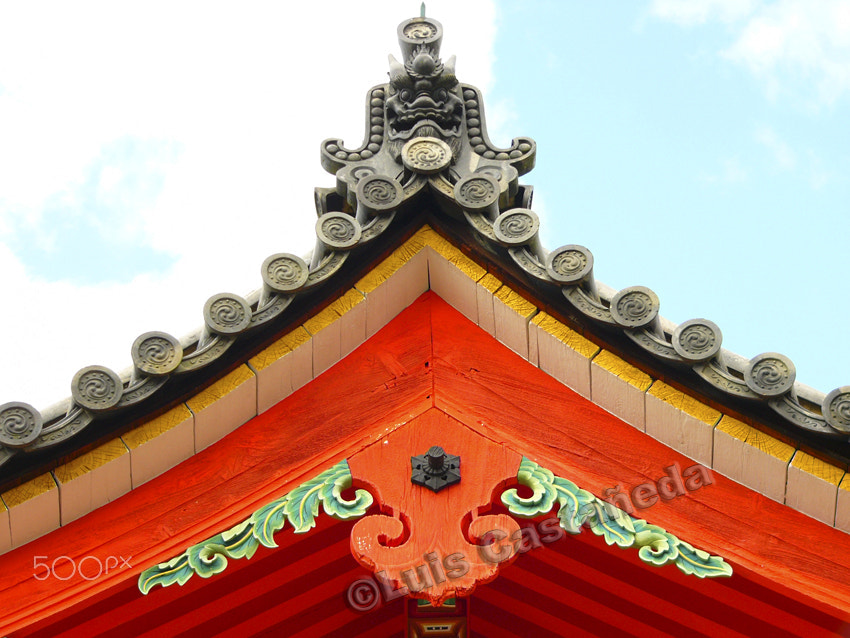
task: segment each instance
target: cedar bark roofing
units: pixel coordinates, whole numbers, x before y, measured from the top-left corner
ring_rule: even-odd
[[[6,555],[0,585],[6,601],[0,629],[15,636],[92,635],[96,629],[118,633],[143,629],[165,635],[197,627],[227,629],[234,635],[251,635],[289,621],[310,636],[307,621],[336,632],[358,622],[346,635],[358,635],[364,621],[341,605],[344,589],[362,574],[347,555],[349,526],[319,516],[320,528],[302,536],[287,527],[277,534],[280,550],[261,549],[252,560],[236,560],[224,573],[207,580],[195,577],[184,587],[157,588],[147,597],[138,596],[136,581],[139,571],[243,520],[250,512],[331,464],[412,425],[417,415],[433,412],[449,415],[480,435],[527,454],[598,494],[619,481],[630,486],[657,479],[658,469],[673,461],[689,465],[688,459],[603,410],[515,355],[429,291],[343,362],[192,459],[78,521]],[[644,512],[647,518],[710,552],[720,553],[734,564],[735,574],[727,582],[707,581],[681,575],[677,569],[645,567],[631,552],[609,547],[586,531],[536,553],[522,556],[481,593],[482,610],[494,610],[511,597],[515,603],[500,612],[507,627],[521,635],[519,618],[565,628],[572,623],[588,632],[630,623],[637,635],[690,631],[751,635],[828,635],[850,619],[850,559],[845,535],[716,474],[714,484]],[[77,575],[57,587],[55,581],[33,579],[32,555],[52,557],[58,546],[66,556],[133,556],[132,567],[90,580]],[[303,606],[329,604],[333,615],[302,615]],[[389,623],[389,609],[370,619]]]

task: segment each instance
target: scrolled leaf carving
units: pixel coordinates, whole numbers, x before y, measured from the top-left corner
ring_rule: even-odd
[[[586,526],[595,534],[603,537],[606,543],[624,548],[639,547],[638,555],[642,561],[655,566],[674,564],[685,573],[701,577],[732,576],[732,568],[722,558],[697,549],[660,527],[633,517],[611,504],[601,500],[568,480],[557,476],[551,471],[524,457],[521,462],[517,477],[519,483],[532,490],[532,495],[526,498],[520,497],[516,489],[506,490],[502,495],[502,502],[512,514],[525,517],[533,517],[550,512],[556,502],[559,506],[558,518],[563,529],[572,534],[580,533],[582,526]]]
[[[357,489],[354,499],[350,501],[343,499],[342,492],[351,486],[352,479],[347,460],[343,460],[314,478],[300,485],[289,493],[256,510],[250,517],[232,528],[190,547],[180,555],[168,561],[144,570],[139,577],[138,586],[142,594],[147,594],[155,585],[168,586],[174,584],[184,585],[194,574],[207,578],[224,571],[228,564],[228,559],[251,558],[259,546],[278,547],[273,537],[288,521],[296,533],[305,533],[315,526],[315,520],[321,503],[326,514],[342,519],[354,518],[363,516],[374,500],[367,490]]]

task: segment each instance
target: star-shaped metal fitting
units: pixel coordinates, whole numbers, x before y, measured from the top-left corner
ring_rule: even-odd
[[[411,478],[412,483],[428,488],[435,492],[454,484],[460,482],[460,457],[456,455],[449,455],[439,446],[432,446],[425,455],[411,456],[412,473]]]

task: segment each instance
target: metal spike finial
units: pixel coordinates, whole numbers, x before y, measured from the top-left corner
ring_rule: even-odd
[[[420,13],[420,17],[425,19],[426,15],[426,11],[425,2],[421,2]]]

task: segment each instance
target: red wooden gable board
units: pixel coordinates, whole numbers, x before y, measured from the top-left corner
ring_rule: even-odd
[[[234,561],[225,573],[204,581],[196,577],[183,587],[156,588],[147,598],[134,589],[140,571],[246,519],[253,511],[344,458],[351,459],[392,432],[416,427],[415,419],[428,412],[449,419],[519,455],[524,455],[599,496],[617,484],[627,488],[658,479],[673,462],[688,468],[693,462],[591,403],[514,354],[429,292],[343,361],[270,410],[178,466],[89,515],[3,556],[0,583],[3,604],[0,635],[25,636],[73,616],[95,623],[98,601],[121,600],[109,609],[131,619],[153,613],[154,601],[175,601],[174,613],[188,623],[208,621],[217,608],[227,608],[228,591],[215,584],[233,578],[276,552],[262,549],[251,561]],[[634,550],[611,549],[587,531],[517,559],[490,583],[476,589],[471,604],[474,633],[476,618],[481,635],[523,635],[520,622],[536,623],[556,634],[555,622],[592,635],[593,621],[617,628],[631,620],[635,635],[657,635],[666,617],[674,622],[667,633],[677,634],[677,627],[725,627],[731,635],[770,630],[777,635],[829,635],[850,619],[850,550],[846,535],[714,473],[713,484],[642,511],[640,515],[699,548],[724,557],[736,570],[731,580],[702,580],[682,575],[674,567],[652,568],[640,563]],[[95,579],[34,579],[33,556],[62,556],[78,560],[87,557],[129,556],[133,568],[119,569]],[[304,575],[305,602],[329,600],[336,586],[341,598],[352,575],[364,572],[340,550],[345,534],[327,543],[336,554],[321,552],[297,558],[323,567],[341,561],[333,584]],[[330,632],[359,621],[365,629],[345,631],[352,636],[386,625],[386,635],[394,635],[390,613],[371,623],[343,608],[329,618],[315,617]],[[217,591],[205,615],[195,612],[207,586]],[[268,610],[258,633],[279,623]],[[335,529],[352,523],[321,523]],[[288,525],[278,536],[294,535]]]

